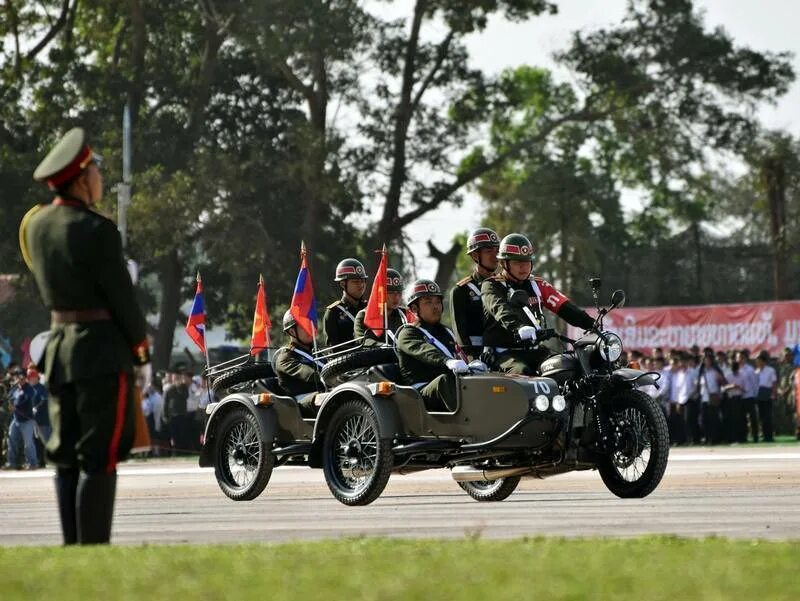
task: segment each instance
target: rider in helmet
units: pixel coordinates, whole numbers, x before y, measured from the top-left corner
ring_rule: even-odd
[[[467,242],[467,253],[475,263],[475,268],[471,274],[458,282],[451,291],[450,302],[451,319],[458,342],[467,355],[474,359],[481,355],[483,348],[483,307],[481,297],[481,285],[484,280],[495,273],[497,266],[497,254],[499,246],[499,238],[496,232],[488,228],[478,228],[470,233]]]
[[[327,307],[322,323],[321,333],[323,346],[333,346],[353,340],[355,317],[358,311],[366,307],[364,296],[366,289],[366,270],[361,262],[353,258],[347,258],[338,263],[334,281],[338,283],[343,292],[341,298]]]
[[[301,407],[314,411],[314,401],[317,392],[325,390],[318,371],[324,364],[322,360],[313,358],[313,337],[297,324],[290,311],[286,311],[283,318],[283,330],[289,337],[289,343],[278,350],[273,360],[274,368],[280,386],[289,394],[296,397]]]
[[[455,373],[468,373],[468,367],[461,355],[452,332],[441,323],[443,308],[442,300],[443,295],[438,285],[430,279],[419,279],[414,282],[408,304],[415,319],[413,323],[401,327],[397,333],[397,353],[399,358],[400,370],[405,380],[419,390],[421,396],[425,399],[427,409],[434,411],[452,411],[456,410],[455,395]]]
[[[395,341],[395,333],[400,327],[408,322],[405,308],[401,307],[402,295],[404,284],[401,274],[395,269],[387,268],[387,295],[386,302],[387,314],[388,336],[391,341]],[[364,321],[367,309],[362,309],[357,313],[354,329],[354,338],[357,339],[363,336],[365,345],[372,345],[385,341],[384,335],[378,336],[372,329],[364,327]]]
[[[526,344],[541,342],[552,334],[546,320],[545,309],[557,315],[572,325],[585,329],[591,328],[595,321],[562,293],[543,279],[532,274],[532,263],[535,249],[528,238],[521,234],[516,233],[506,236],[501,242],[497,257],[503,270],[499,274],[484,281],[481,288],[485,322],[484,341],[490,366],[501,371],[518,374],[535,375],[541,363],[548,356],[548,350],[541,348],[524,348]],[[524,307],[510,301],[510,296],[516,289],[526,292],[528,302]]]

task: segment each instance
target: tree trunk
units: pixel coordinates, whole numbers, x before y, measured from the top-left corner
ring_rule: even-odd
[[[154,351],[153,362],[155,370],[167,369],[169,366],[173,343],[174,333],[181,302],[181,276],[182,272],[180,260],[177,251],[173,249],[161,260],[159,268],[159,276],[162,287],[162,294],[159,309],[159,320],[154,345]]]
[[[785,168],[781,156],[775,155],[765,159],[762,164],[762,177],[766,188],[770,217],[771,235],[773,251],[773,266],[774,296],[776,300],[783,300],[788,299],[787,265],[786,214],[786,195]]]
[[[695,274],[694,297],[699,302],[704,302],[705,299],[703,291],[702,268],[702,252],[700,234],[700,223],[696,221],[690,225],[691,230],[693,247],[695,258]]]
[[[445,252],[440,251],[430,240],[428,242],[429,256],[438,260],[438,265],[435,280],[443,291],[447,289],[454,273],[458,256],[463,247],[460,243],[454,242],[449,250]]]

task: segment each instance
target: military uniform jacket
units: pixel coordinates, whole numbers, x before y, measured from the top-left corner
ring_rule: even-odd
[[[451,291],[450,298],[450,305],[451,319],[457,340],[460,346],[472,355],[479,355],[483,346],[484,316],[481,288],[484,278],[474,271],[471,275],[459,281]]]
[[[559,316],[572,325],[586,329],[590,328],[594,322],[591,317],[550,284],[541,278],[535,277],[523,282],[507,281],[502,274],[487,278],[481,286],[484,315],[484,345],[496,348],[519,347],[518,329],[523,326],[548,327],[544,313],[544,308]],[[524,289],[529,295],[529,309],[534,318],[533,323],[522,308],[509,302],[508,297],[510,290]]]
[[[20,237],[29,255],[31,268],[44,304],[49,310],[107,310],[112,319],[53,325],[43,358],[43,367],[50,385],[92,378],[118,372],[132,372],[133,364],[148,362],[145,319],[137,302],[132,282],[124,260],[120,237],[115,224],[78,201],[57,201],[35,208],[27,215],[21,228]]]
[[[450,369],[446,365],[447,360],[456,358],[456,342],[451,331],[440,323],[434,325],[422,323],[404,325],[397,333],[397,350],[401,373],[407,384],[413,384],[421,382],[428,382],[443,374],[450,373]],[[449,356],[437,344],[432,341],[431,336],[447,349]]]
[[[357,339],[364,336],[366,341],[385,342],[385,336],[378,337],[371,328],[365,328],[364,323],[366,310],[362,309],[357,313],[354,328],[354,338]],[[396,308],[389,312],[387,320],[388,328],[390,334],[389,339],[391,343],[393,336],[399,328],[408,322],[404,308]]]
[[[323,319],[321,332],[323,345],[327,347],[344,343],[354,339],[354,329],[356,314],[362,309],[366,308],[367,302],[361,298],[355,306],[348,304],[343,298],[327,306]]]
[[[293,396],[324,390],[324,385],[319,376],[318,368],[322,366],[322,361],[317,366],[311,354],[311,350],[294,344],[290,344],[278,349],[274,362],[274,369],[280,385],[289,394]]]

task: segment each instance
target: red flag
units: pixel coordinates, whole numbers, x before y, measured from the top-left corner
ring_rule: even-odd
[[[373,286],[371,291],[364,318],[364,326],[372,329],[376,336],[380,337],[384,334],[387,297],[387,255],[385,245],[384,245],[379,266],[373,282]]]
[[[198,271],[197,278],[197,285],[196,292],[185,330],[187,334],[195,343],[204,354],[206,352],[205,339],[205,319],[202,282]]]
[[[269,331],[272,325],[270,319],[267,308],[263,277],[259,276],[259,281],[251,339],[251,346],[250,355],[256,355],[270,346],[270,338]]]
[[[307,333],[312,337],[316,337],[317,321],[317,317],[316,304],[310,272],[307,264],[305,243],[301,243],[301,265],[291,302],[290,310],[298,325]]]

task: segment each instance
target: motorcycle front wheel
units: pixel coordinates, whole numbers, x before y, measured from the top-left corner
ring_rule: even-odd
[[[611,448],[609,454],[604,456],[598,464],[599,473],[606,487],[615,495],[622,498],[643,498],[653,492],[660,482],[666,469],[669,453],[669,437],[666,419],[660,407],[652,397],[638,390],[633,389],[619,393],[604,406],[608,417],[606,424],[610,429]]]

